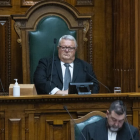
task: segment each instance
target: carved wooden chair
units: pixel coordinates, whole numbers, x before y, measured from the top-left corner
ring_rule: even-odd
[[[90,28],[91,20],[91,15],[88,15],[90,16],[80,14],[74,7],[67,3],[63,1],[60,2],[52,0],[54,1],[43,1],[39,2],[33,6],[27,11],[25,15],[12,15],[12,17],[15,22],[15,29],[19,37],[16,41],[21,44],[22,48],[22,56],[23,78],[23,83],[25,84],[29,83],[33,83],[33,75],[37,65],[40,58],[45,57],[50,57],[52,56],[53,48],[53,42],[54,38],[55,38],[59,39],[62,35],[69,34],[73,35],[77,40],[78,44],[78,49],[77,56],[82,59],[89,62],[90,63],[92,63],[92,54],[91,56],[92,48],[92,41],[89,41],[89,38],[92,36]]]
[[[74,121],[72,120],[70,120],[71,128],[71,140],[77,140],[79,135],[80,135],[80,130],[81,132],[86,125],[96,122],[97,121],[98,121],[106,116],[106,114],[100,111],[93,111],[89,113],[82,117],[78,119],[74,119]],[[75,124],[76,122],[77,126]]]

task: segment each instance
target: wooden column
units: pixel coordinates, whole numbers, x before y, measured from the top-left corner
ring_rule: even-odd
[[[135,15],[135,1],[133,0],[113,0],[113,17],[114,17],[113,21],[114,25],[113,24],[114,40],[114,46],[113,44],[114,50],[114,69],[113,67],[114,73],[114,86],[119,86],[122,88],[122,92],[131,92],[135,91]]]

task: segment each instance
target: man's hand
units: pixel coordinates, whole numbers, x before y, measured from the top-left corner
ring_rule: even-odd
[[[56,95],[68,95],[68,90],[63,90],[65,91],[60,90],[56,92]]]

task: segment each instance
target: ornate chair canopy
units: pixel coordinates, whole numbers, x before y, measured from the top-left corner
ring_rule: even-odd
[[[50,57],[52,56],[53,48],[53,42],[54,38],[57,38],[57,42],[59,41],[58,40],[62,35],[69,34],[73,35],[77,40],[78,45],[78,49],[77,56],[82,59],[89,62],[90,63],[92,63],[92,41],[88,39],[93,37],[92,36],[90,29],[91,19],[91,15],[83,15],[78,12],[74,7],[69,4],[65,2],[51,1],[41,1],[30,8],[25,15],[12,15],[12,17],[15,22],[15,29],[19,37],[16,41],[21,44],[22,50],[22,56],[23,78],[23,83],[33,83],[33,74],[40,58],[45,57]]]

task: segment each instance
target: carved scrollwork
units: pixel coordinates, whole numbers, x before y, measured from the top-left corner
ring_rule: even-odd
[[[22,0],[22,6],[30,6],[34,5],[38,2],[40,1],[35,2],[33,1],[28,1]]]
[[[20,26],[21,28],[21,23],[19,22],[15,22],[15,25],[14,25],[17,35],[18,33],[19,38],[17,40],[18,43],[21,43],[22,39],[21,41],[21,31]]]
[[[89,22],[88,21],[84,21],[83,24],[84,27],[83,32],[83,38],[84,42],[87,42],[88,41],[88,37],[87,39],[86,35],[89,29]]]
[[[39,99],[38,97],[40,96],[36,96],[31,99],[27,96],[28,97],[22,97],[22,96],[18,98],[14,98],[8,97],[8,96],[4,98],[1,101],[0,99],[0,103],[14,103],[18,104],[25,103],[49,103],[62,104],[62,102],[90,102],[99,101],[97,100],[104,101],[121,100],[126,100],[130,99],[135,100],[140,100],[140,97],[128,97],[128,95],[122,96],[119,95],[121,94],[116,95],[112,94],[113,95],[106,96],[106,94],[105,94],[102,96],[95,95],[80,97],[80,98],[77,96],[73,96],[75,97],[74,99],[72,95],[70,98],[69,95],[66,99],[66,97],[61,97],[61,96],[57,98],[53,98],[50,96],[45,96],[47,97],[43,96],[43,97]],[[25,109],[26,116],[31,113],[35,113],[36,109]],[[47,108],[52,109],[53,107],[49,105],[47,105]],[[42,112],[44,112],[43,109]],[[34,106],[36,107],[35,104]],[[56,106],[58,106],[57,104]],[[71,106],[72,108],[72,105]],[[74,109],[74,106],[73,107]]]
[[[93,62],[92,54],[93,56],[93,44],[92,39],[93,41],[92,34],[92,29],[93,25],[92,24],[92,20],[90,20],[89,23],[89,43],[90,41],[89,48],[89,53],[88,51],[89,55],[89,62],[92,66],[93,65],[92,61]]]
[[[1,0],[0,2],[0,6],[11,6],[11,0],[8,0],[4,1],[6,0]]]

